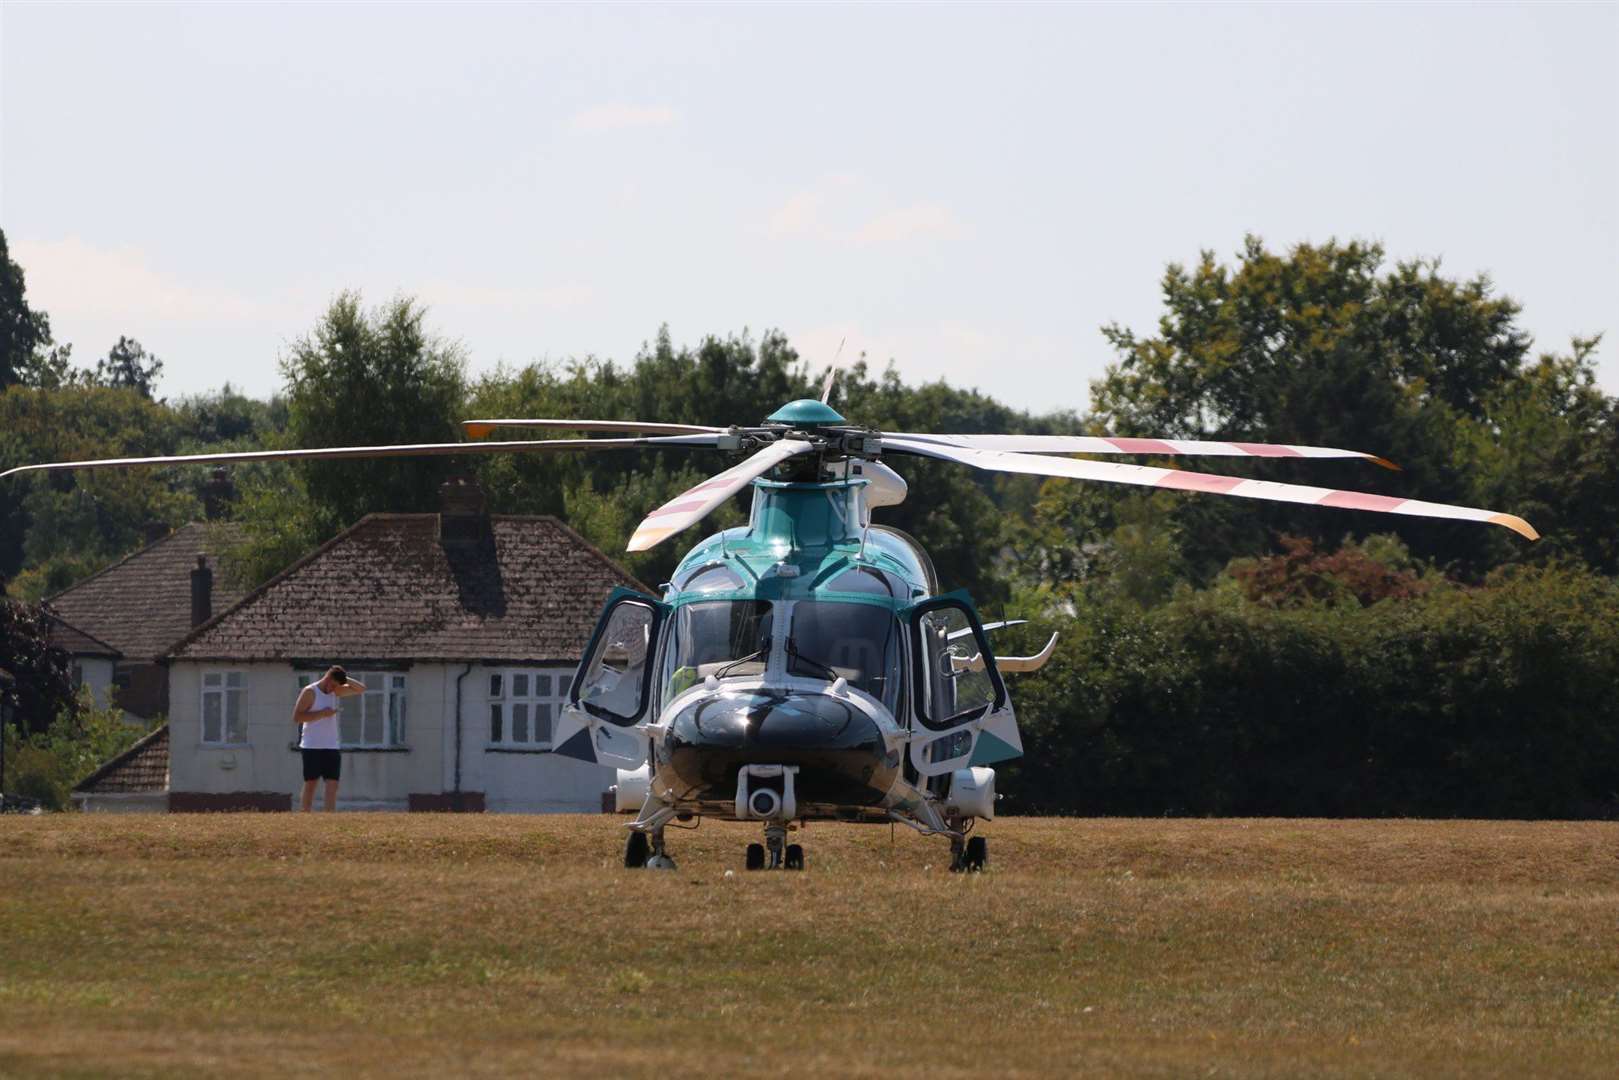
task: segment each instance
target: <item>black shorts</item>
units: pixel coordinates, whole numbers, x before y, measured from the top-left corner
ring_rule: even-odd
[[[311,781],[321,779],[336,781],[340,779],[341,767],[341,755],[338,749],[301,749],[304,781]]]

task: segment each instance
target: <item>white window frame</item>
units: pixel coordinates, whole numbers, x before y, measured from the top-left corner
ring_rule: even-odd
[[[551,750],[554,744],[552,738],[559,713],[566,701],[574,673],[571,668],[511,667],[486,669],[486,687],[489,709],[486,745],[492,748],[516,750]],[[537,738],[541,707],[549,707],[549,719],[543,739]],[[515,738],[515,724],[526,714],[526,739]]]
[[[408,749],[408,680],[406,671],[350,671],[350,677],[368,688],[363,694],[340,697],[338,718],[340,747],[345,750]],[[368,722],[372,710],[380,710],[380,741],[365,739]],[[303,687],[318,681],[325,672],[299,672],[298,679],[300,694]],[[345,726],[358,724],[360,741],[350,741],[345,734]]]
[[[203,671],[201,679],[199,722],[199,742],[211,746],[240,746],[248,744],[246,712],[246,674],[240,670],[215,669]],[[208,739],[208,710],[211,697],[218,699],[219,715],[219,730],[216,738]],[[232,738],[231,704],[236,706],[235,733],[240,737]]]

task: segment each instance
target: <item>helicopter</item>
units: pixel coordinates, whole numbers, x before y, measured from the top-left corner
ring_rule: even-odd
[[[988,470],[1500,525],[1534,541],[1539,534],[1517,515],[1395,497],[1064,455],[1119,455],[1361,459],[1390,469],[1398,466],[1368,452],[1302,445],[1092,436],[890,432],[851,423],[829,404],[835,363],[819,396],[788,402],[757,425],[724,427],[637,421],[515,418],[464,420],[465,442],[238,452],[23,465],[0,473],[0,478],[38,471],[270,460],[695,448],[747,453],[741,462],[679,494],[648,514],[628,540],[628,551],[644,551],[685,531],[748,486],[753,492],[748,524],[709,535],[687,551],[658,597],[621,587],[607,599],[553,731],[553,753],[617,769],[614,805],[635,817],[627,824],[625,867],[674,869],[666,833],[709,817],[757,823],[763,837],[745,848],[746,869],[805,869],[805,849],[790,836],[811,820],[903,825],[950,842],[952,871],[981,871],[988,863],[987,838],[973,830],[996,816],[996,764],[1022,756],[1023,746],[1003,675],[1036,671],[1054,654],[1056,634],[1033,656],[996,656],[989,635],[1016,621],[984,622],[966,592],[945,591],[924,548],[904,531],[873,521],[873,512],[903,502],[908,483],[882,459],[921,457]],[[488,440],[502,428],[585,433],[583,438]]]

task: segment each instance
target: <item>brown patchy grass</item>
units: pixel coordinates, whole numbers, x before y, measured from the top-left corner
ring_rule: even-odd
[[[1619,824],[1581,823],[1004,819],[991,825],[991,872],[971,877],[947,874],[944,843],[882,828],[814,825],[803,834],[811,869],[803,874],[744,874],[740,852],[757,830],[715,823],[671,837],[682,866],[670,874],[620,869],[622,818],[357,815],[0,818],[0,1075],[283,1074],[311,1069],[393,1077],[435,1074],[964,1076],[969,1075],[1613,1075],[1619,1039]]]

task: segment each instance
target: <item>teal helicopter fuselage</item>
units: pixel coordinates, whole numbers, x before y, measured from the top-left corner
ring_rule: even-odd
[[[964,594],[939,595],[931,561],[910,537],[869,521],[872,490],[894,503],[897,476],[855,459],[754,481],[750,523],[706,537],[684,557],[659,598],[615,596],[581,669],[576,700],[591,709],[593,687],[612,685],[594,699],[597,714],[622,726],[597,734],[620,738],[620,807],[641,810],[638,822],[654,827],[660,815],[708,814],[765,820],[900,820],[929,832],[953,832],[961,818],[992,815],[993,773],[983,766],[1021,754],[1011,708],[976,614]],[[635,617],[614,631],[615,605],[628,605]],[[636,717],[633,742],[626,746],[623,721]],[[951,788],[966,789],[969,802],[951,805]],[[612,694],[639,685],[642,700]],[[609,760],[598,737],[595,758]]]

